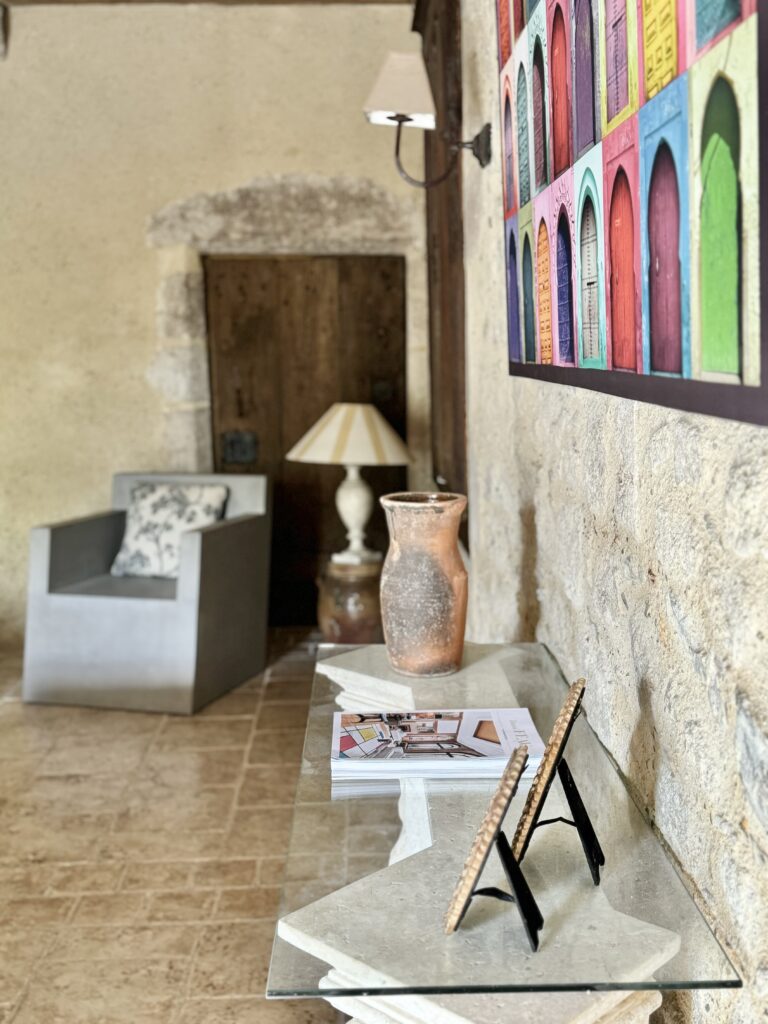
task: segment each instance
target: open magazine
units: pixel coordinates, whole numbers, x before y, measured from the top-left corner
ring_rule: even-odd
[[[529,778],[535,773],[544,751],[544,745],[526,708],[503,709],[424,710],[401,712],[334,712],[331,762],[333,779],[375,780],[408,777],[437,778],[499,778],[515,747],[525,743],[529,749],[529,760],[523,778]]]

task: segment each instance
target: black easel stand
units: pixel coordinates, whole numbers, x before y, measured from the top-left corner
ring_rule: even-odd
[[[561,752],[557,765],[557,770],[573,820],[562,817],[539,820],[539,815],[548,794],[554,772],[550,778],[543,796],[533,825],[519,862],[514,856],[504,833],[500,831],[495,839],[495,845],[513,894],[494,887],[476,888],[471,896],[487,896],[516,904],[532,949],[535,953],[539,944],[539,933],[545,922],[521,869],[520,863],[525,855],[534,829],[553,823],[560,822],[576,827],[594,884],[600,885],[600,869],[605,863],[605,858],[592,824],[566,761]],[[566,735],[562,750],[568,740]]]

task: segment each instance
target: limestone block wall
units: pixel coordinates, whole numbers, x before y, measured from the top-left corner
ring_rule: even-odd
[[[759,1024],[768,1008],[768,504],[768,430],[507,376],[501,167],[497,142],[492,165],[483,172],[465,156],[465,265],[467,284],[468,416],[471,525],[471,636],[480,641],[536,638],[548,644],[570,678],[587,676],[589,716],[682,871],[694,897],[746,980],[742,991],[667,994],[655,1020],[668,1024]],[[464,135],[491,118],[499,140],[494,4],[463,3]]]
[[[28,529],[36,524],[89,513],[109,505],[111,473],[122,469],[206,469],[211,460],[208,377],[200,252],[374,252],[404,254],[407,264],[409,442],[415,455],[413,485],[424,484],[429,450],[427,320],[423,195],[400,182],[393,164],[393,133],[367,124],[361,110],[380,61],[388,50],[418,47],[408,5],[117,5],[14,7],[7,56],[0,66],[0,352],[0,440],[0,643],[19,640],[23,626]],[[418,171],[422,144],[417,132],[406,140],[408,165]]]

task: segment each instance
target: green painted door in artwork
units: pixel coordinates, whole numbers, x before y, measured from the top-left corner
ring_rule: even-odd
[[[738,173],[739,157],[739,120],[734,94],[724,78],[718,78],[711,91],[704,118],[701,154],[701,178],[702,182],[700,266],[701,270],[701,347],[703,372],[739,375],[740,371],[741,348],[740,241],[740,202]]]

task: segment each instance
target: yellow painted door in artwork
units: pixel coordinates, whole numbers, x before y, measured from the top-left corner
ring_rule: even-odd
[[[539,227],[537,245],[537,282],[539,325],[540,362],[544,364],[552,363],[551,289],[550,272],[550,258],[548,234],[543,218]]]
[[[657,93],[677,75],[678,52],[677,39],[677,0],[643,0],[644,79],[646,99],[649,99]]]

